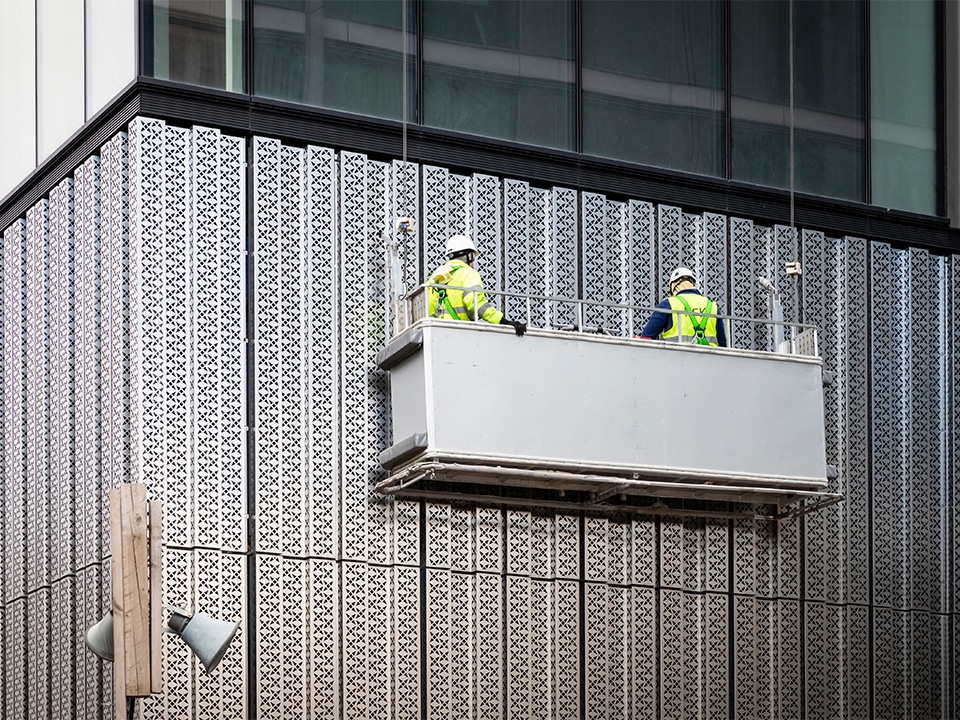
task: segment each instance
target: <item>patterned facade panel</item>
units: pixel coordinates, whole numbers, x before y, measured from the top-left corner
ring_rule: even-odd
[[[470,220],[467,234],[476,240],[476,245],[479,253],[475,266],[483,279],[486,289],[501,291],[511,290],[510,281],[505,270],[507,259],[504,246],[505,226],[508,221],[506,214],[506,190],[500,178],[484,175],[472,175],[469,208]],[[517,192],[523,187],[514,185],[513,199],[515,204]],[[516,223],[515,214],[510,222]]]
[[[420,703],[425,682],[421,675],[422,650],[420,645],[421,631],[421,613],[422,601],[420,595],[421,569],[397,566],[393,568],[393,598],[390,604],[391,618],[390,625],[393,642],[392,654],[393,662],[393,672],[391,677],[392,709],[395,718],[399,720],[416,720],[420,714]],[[471,614],[465,611],[452,621],[465,633],[464,626]],[[462,585],[451,580],[451,592],[460,593],[463,589]]]
[[[49,586],[30,593],[27,598],[27,610],[26,641],[27,645],[26,662],[28,678],[27,700],[25,709],[25,717],[32,718],[51,717],[51,700],[53,667],[51,663],[51,592]]]
[[[844,645],[845,626],[843,607],[818,603],[805,603],[804,647],[805,689],[804,703],[809,717],[827,720],[846,717],[846,705],[843,693],[844,687],[843,680],[845,668]]]
[[[462,612],[462,608],[451,607],[451,574],[448,570],[438,569],[426,569],[426,602],[427,606],[426,631],[427,675],[426,679],[427,712],[430,717],[449,717],[451,713],[451,690],[453,675],[462,674],[462,669],[457,669],[449,663],[452,651],[451,642],[451,615]]]
[[[531,572],[531,528],[533,524],[530,513],[523,510],[506,510],[506,517],[506,569],[507,573],[530,576]]]
[[[73,644],[73,681],[75,685],[75,694],[63,700],[72,703],[77,720],[100,720],[103,695],[103,673],[104,663],[85,647],[85,632],[100,620],[109,608],[109,600],[101,590],[101,580],[98,568],[80,568],[76,576],[73,619],[75,631],[70,637]]]
[[[608,629],[610,623],[607,604],[608,585],[602,583],[586,582],[584,586],[584,659],[585,683],[584,690],[585,718],[596,719],[608,717],[610,694],[615,688],[610,688],[609,670],[612,664],[611,653],[616,654],[616,648],[610,649]]]
[[[960,407],[960,386],[955,380],[956,368],[960,367],[960,334],[955,331],[950,335],[949,357],[954,381],[949,384],[948,405],[951,409],[948,433],[949,450],[952,466],[956,468],[957,458],[960,451],[960,419],[956,410]],[[955,327],[960,318],[960,255],[953,255],[950,260],[949,284],[950,310],[950,319],[951,327]],[[954,532],[952,536],[952,563],[948,568],[951,578],[952,604],[948,611],[955,614],[960,608],[960,597],[958,597],[956,579],[960,570],[960,533]],[[950,515],[952,527],[956,528],[960,522],[960,493],[956,493],[956,483],[950,483],[954,491],[947,496],[951,499]],[[960,688],[954,683],[955,692],[960,692]]]
[[[878,608],[874,610],[873,625],[873,685],[875,713],[877,717],[906,717],[910,711],[911,688],[912,672],[910,667],[912,638],[910,613],[886,608]]]
[[[4,231],[4,424],[4,475],[3,490],[4,502],[3,545],[5,553],[3,568],[3,591],[5,603],[24,600],[26,593],[27,559],[26,531],[26,440],[25,436],[26,412],[26,306],[25,244],[27,237],[26,223],[21,219]]]
[[[602,195],[591,193],[581,193],[580,199],[581,233],[581,260],[580,273],[582,281],[582,298],[594,301],[610,301],[614,296],[619,270],[618,258],[611,255],[606,198]],[[584,306],[573,323],[595,327],[603,327],[606,314],[602,308]]]
[[[503,237],[504,249],[503,261],[504,281],[503,290],[515,293],[529,293],[531,284],[530,273],[531,219],[531,192],[528,183],[512,180],[503,180],[503,221],[504,233]],[[506,298],[500,307],[509,318],[518,318],[522,320],[526,315],[526,305],[519,299]],[[478,261],[478,270],[483,257],[482,253]],[[481,277],[487,277],[481,269]]]
[[[31,717],[29,703],[31,698],[28,688],[29,647],[28,626],[28,599],[23,596],[12,601],[8,601],[3,607],[4,643],[4,681],[3,696],[4,720],[26,720]]]
[[[552,230],[551,224],[553,217],[550,191],[538,188],[528,189],[529,226],[527,260],[528,295],[547,296],[557,269],[553,267],[551,234]],[[528,307],[524,306],[521,312],[530,319],[526,320],[532,327],[551,327],[548,319],[552,314],[551,303],[531,302]]]
[[[629,207],[628,203],[608,201],[606,209],[609,235],[606,241],[608,246],[607,255],[612,259],[611,274],[607,295],[598,299],[622,305],[630,305],[633,301],[632,295],[630,263],[632,257],[630,228]],[[630,336],[632,332],[630,315],[621,310],[609,309],[602,314],[601,327],[619,336]]]
[[[945,616],[928,612],[914,611],[910,613],[911,631],[911,657],[908,663],[911,669],[911,698],[912,710],[915,717],[948,717],[947,708],[944,704],[944,688],[947,684],[950,665],[950,654],[944,641],[945,631],[949,624]]]
[[[362,445],[354,446],[367,450],[363,456],[363,465],[367,470],[365,478],[368,490],[386,475],[379,463],[379,455],[387,446],[389,415],[383,410],[388,404],[387,373],[379,368],[375,361],[376,353],[386,344],[386,268],[383,236],[394,227],[396,217],[392,202],[395,192],[406,192],[403,202],[412,203],[410,191],[394,190],[392,166],[385,163],[369,162],[367,183],[368,205],[367,228],[365,234],[367,241],[367,260],[366,277],[361,286],[366,296],[365,305],[366,310],[364,323],[366,355],[366,411],[368,434]],[[390,534],[392,501],[367,503],[366,544],[368,561],[376,563],[390,563]],[[345,343],[353,343],[350,335],[344,334]]]
[[[426,509],[426,566],[434,568],[450,568],[450,545],[452,534],[450,524],[451,506],[430,503]]]
[[[847,285],[844,246],[842,242],[827,241],[821,233],[803,231],[802,236],[802,253],[806,269],[802,289],[801,303],[805,321],[818,327],[818,348],[824,364],[824,371],[833,374],[835,381],[824,389],[825,430],[827,462],[839,466],[843,478],[846,474],[842,459],[843,439],[846,429],[846,415],[843,411],[842,399],[846,381],[842,365],[846,355],[842,350],[846,340],[844,289]],[[844,508],[838,504],[809,515],[805,521],[804,561],[806,570],[804,593],[807,599],[839,603],[843,595],[844,567],[846,563],[845,533],[838,533],[837,528],[845,527]]]
[[[162,695],[155,695],[142,701],[144,720],[171,720],[176,717],[190,717],[195,711],[199,666],[194,655],[184,642],[172,634],[162,633],[162,679],[164,691]],[[196,552],[168,547],[164,549],[163,562],[162,601],[164,605],[192,609],[192,603],[196,596],[197,579]],[[111,691],[104,687],[105,697],[112,698]],[[105,676],[112,677],[109,666]],[[104,593],[109,599],[109,590],[105,587]]]
[[[535,663],[532,619],[535,611],[532,605],[532,589],[533,581],[528,577],[506,576],[506,652],[507,718],[530,718],[534,699],[533,693],[535,679],[532,675],[532,669]],[[536,679],[537,692],[542,692],[545,686],[541,679]],[[543,614],[543,608],[537,608],[536,612]],[[544,699],[539,697],[535,699],[542,704]]]
[[[845,515],[847,564],[845,579],[845,600],[866,605],[870,599],[870,511],[869,501],[871,480],[869,455],[870,437],[868,430],[870,415],[868,396],[869,381],[867,368],[870,349],[868,334],[867,309],[869,302],[868,290],[863,283],[847,282],[844,295],[847,337],[844,348],[845,362],[841,381],[843,393],[842,406],[846,413],[847,423],[840,480],[845,498],[842,509]],[[847,272],[861,272],[868,264],[868,243],[860,238],[844,238]]]
[[[341,343],[340,363],[342,416],[341,457],[356,456],[357,450],[368,447],[372,431],[367,409],[368,377],[370,373],[369,357],[380,348],[370,346],[366,326],[370,300],[366,292],[342,304],[340,313]],[[367,164],[365,156],[349,153],[341,153],[339,170],[340,184],[338,225],[340,229],[339,268],[343,288],[365,288],[369,285],[367,227]],[[367,518],[368,478],[365,463],[347,462],[342,465],[341,504],[341,552],[344,558],[363,559],[367,554]]]
[[[709,297],[719,303],[721,314],[730,314],[728,268],[726,260],[728,256],[727,225],[727,218],[722,215],[705,213],[702,218],[703,251],[704,255],[702,280],[699,281],[700,289]]]
[[[396,618],[392,600],[398,596],[394,589],[395,575],[393,568],[370,564],[366,566],[367,582],[367,621],[368,629],[366,651],[363,658],[366,662],[367,688],[367,717],[388,717],[392,714],[410,718],[409,708],[406,712],[395,712],[394,703],[401,705],[419,700],[419,693],[405,687],[399,687],[396,682],[397,672],[397,643],[393,637],[396,630]],[[345,691],[349,689],[345,683]]]
[[[77,650],[77,637],[85,633],[86,628],[76,623],[78,600],[76,576],[71,576],[54,582],[50,592],[50,619],[49,630],[50,670],[50,703],[51,717],[70,718],[77,704],[78,694],[77,677],[78,663]]]
[[[308,701],[312,717],[324,720],[334,720],[340,717],[340,673],[341,651],[339,620],[341,609],[339,580],[340,574],[336,563],[330,559],[314,560],[308,562],[310,584],[307,597],[310,607],[308,615],[309,649],[308,674],[309,694]]]
[[[50,208],[50,269],[49,273],[50,337],[50,410],[49,414],[50,458],[51,583],[75,573],[74,554],[76,526],[75,507],[75,414],[74,333],[74,276],[73,247],[75,230],[73,180],[69,178],[52,190]]]
[[[284,488],[289,481],[283,477],[283,449],[281,445],[281,427],[283,416],[281,392],[282,380],[279,355],[284,335],[297,335],[298,322],[290,328],[285,327],[281,291],[283,281],[281,219],[283,211],[281,200],[284,184],[281,178],[282,154],[279,142],[255,138],[253,147],[254,161],[253,203],[255,208],[254,236],[254,298],[256,334],[254,375],[256,384],[255,405],[257,434],[256,453],[256,478],[257,548],[262,551],[278,551],[284,543],[281,538],[283,519]],[[288,254],[300,243],[286,243]],[[298,387],[298,371],[291,380],[291,386]],[[289,431],[288,436],[299,440],[300,433]]]
[[[256,638],[257,654],[255,668],[257,689],[258,716],[283,718],[302,717],[307,711],[307,689],[308,625],[307,606],[303,601],[307,587],[308,565],[303,561],[260,554],[257,559],[257,619]]]
[[[903,572],[909,561],[909,473],[910,429],[908,425],[909,391],[912,382],[910,356],[904,349],[909,348],[910,309],[908,298],[910,279],[909,254],[876,244],[871,247],[871,318],[872,418],[873,560],[875,603],[883,607],[905,608],[909,600],[909,588]]]
[[[659,637],[657,617],[657,605],[656,590],[648,587],[633,587],[630,591],[630,606],[632,611],[630,619],[632,642],[627,648],[630,658],[628,665],[632,668],[632,718],[651,720],[659,716],[659,684],[658,679],[660,672]]]
[[[506,681],[504,624],[505,626],[505,607],[500,576],[486,573],[476,573],[475,601],[476,615],[474,626],[476,654],[474,660],[476,675],[476,717],[494,720],[501,720],[504,716],[505,700],[507,692]]]
[[[803,674],[803,652],[801,642],[801,606],[799,602],[791,600],[777,600],[775,628],[777,643],[776,671],[779,680],[777,693],[779,716],[784,717],[801,717],[801,681]]]
[[[608,522],[607,518],[591,517],[584,518],[584,575],[586,580],[591,581],[604,582],[608,581],[609,564],[608,559],[608,551],[609,547]]]
[[[370,681],[366,659],[368,655],[368,595],[366,569],[362,564],[351,562],[344,562],[340,564],[342,597],[351,599],[349,604],[345,603],[340,616],[342,644],[344,648],[349,648],[350,652],[344,653],[341,670],[342,676],[342,713],[344,718],[365,718],[368,705],[368,686]],[[282,672],[282,666],[268,661],[263,664],[272,674]]]
[[[731,638],[733,647],[732,670],[734,681],[733,691],[734,697],[733,713],[735,718],[742,720],[758,717],[757,711],[760,690],[761,670],[759,663],[763,656],[760,644],[766,636],[758,630],[758,601],[755,597],[747,595],[734,595],[733,600],[733,608]]]
[[[390,500],[379,503],[388,525],[388,539],[384,540],[385,545],[377,550],[383,556],[389,556],[388,562],[410,566],[418,566],[420,562],[420,538],[421,516],[420,504],[416,501]],[[464,538],[459,537],[455,540],[466,542]]]
[[[505,572],[504,558],[505,550],[505,517],[502,510],[492,508],[476,507],[475,569],[479,572]]]
[[[26,470],[25,476],[27,561],[26,566],[26,589],[29,593],[41,587],[48,587],[50,582],[50,386],[49,366],[50,350],[49,264],[50,260],[49,203],[43,200],[27,212],[27,238],[25,249],[26,295],[25,392]]]
[[[580,584],[570,581],[558,580],[554,585],[555,600],[554,657],[555,678],[554,703],[557,719],[573,720],[581,717],[580,713],[582,690],[579,679],[581,666],[580,651],[583,640],[580,629]]]
[[[529,583],[530,642],[529,647],[529,662],[525,672],[521,671],[521,679],[524,674],[528,675],[529,712],[528,717],[545,719],[556,717],[557,698],[556,694],[557,682],[556,673],[557,647],[559,642],[567,642],[566,638],[562,638],[556,633],[555,582],[532,579]]]
[[[663,717],[728,717],[730,700],[727,689],[729,676],[728,649],[727,602],[726,597],[712,594],[694,594],[673,590],[663,590],[660,594],[660,655],[662,664],[660,689]],[[704,689],[698,694],[690,693],[689,688],[695,686]]]
[[[706,518],[690,518],[682,520],[668,517],[661,520],[661,579],[664,586],[703,591],[725,591],[727,586],[728,532],[726,521]]]
[[[777,577],[776,594],[782,597],[799,598],[801,590],[801,560],[803,548],[801,537],[801,529],[802,519],[797,517],[781,521],[776,525],[776,547]]]
[[[842,681],[845,685],[846,717],[852,719],[869,716],[871,702],[869,677],[870,669],[869,663],[863,661],[864,649],[868,647],[871,627],[870,612],[868,607],[851,605],[844,608],[845,633],[843,638],[845,664]]]
[[[102,444],[104,486],[110,488],[129,480],[131,452],[129,379],[130,375],[129,237],[128,146],[126,133],[120,133],[104,145],[101,151],[101,267],[100,281],[101,319]]]
[[[554,562],[554,573],[557,578],[570,579],[577,579],[581,577],[580,548],[580,518],[575,515],[558,515],[554,517],[555,533]]]
[[[476,514],[474,508],[466,503],[452,503],[450,509],[450,515],[449,556],[451,569],[463,572],[472,571],[475,567],[475,534]]]
[[[654,517],[641,517],[634,519],[631,533],[632,543],[632,580],[634,584],[650,587],[654,587],[658,581],[658,523]]]
[[[411,289],[427,279],[435,268],[442,264],[447,239],[453,234],[468,234],[466,214],[463,209],[467,189],[463,182],[453,182],[447,169],[424,164],[421,170],[421,189],[423,208],[422,218],[417,210],[409,215],[416,219],[417,234],[407,238],[401,234],[396,234],[400,242],[415,244],[414,255],[419,248],[422,259],[420,266],[408,274],[406,263],[401,263],[404,270],[403,283],[406,289]],[[461,209],[459,213],[452,212],[451,204],[458,203]],[[400,257],[405,258],[410,251],[401,250]]]
[[[549,226],[550,234],[547,240],[549,244],[548,260],[546,269],[548,286],[546,296],[574,298],[579,296],[580,278],[578,256],[579,233],[578,192],[564,188],[551,189]],[[560,307],[551,304],[547,309],[546,326],[555,327],[573,324],[576,316],[572,307]]]
[[[246,639],[250,632],[243,622],[246,616],[246,559],[244,555],[198,549],[195,556],[196,570],[196,593],[193,604],[195,610],[228,622],[241,621],[241,626],[216,669],[216,673],[198,683],[196,695],[196,717],[212,720],[223,717],[248,715],[247,690]],[[303,638],[296,638],[301,644],[288,650],[285,637],[284,652],[293,659],[287,667],[298,668],[295,658],[303,658]],[[302,563],[287,561],[286,574],[295,578],[291,585],[303,581]],[[304,605],[288,596],[287,601],[294,608]],[[306,587],[301,585],[295,588],[301,592],[301,598],[306,596]],[[291,673],[288,669],[287,678],[299,677],[300,673]],[[299,621],[289,624],[299,628]],[[306,694],[301,686],[297,691]]]
[[[448,703],[449,712],[445,717],[465,719],[476,717],[476,683],[477,669],[475,665],[476,651],[473,630],[476,615],[475,600],[475,577],[471,574],[454,572],[449,574],[449,595],[452,611],[449,615],[449,656],[441,661],[450,666],[449,680]],[[428,677],[427,690],[429,694],[431,683]],[[433,666],[428,660],[428,673]]]
[[[780,296],[783,309],[784,318],[786,322],[801,322],[801,315],[799,284],[801,276],[787,274],[787,263],[801,260],[800,253],[800,239],[796,228],[776,225],[773,229],[772,240],[767,258],[767,276],[780,291]]]
[[[196,542],[201,546],[243,551],[245,499],[241,491],[244,466],[243,428],[245,424],[243,388],[244,318],[244,142],[209,129],[192,129],[192,245],[193,269],[192,296],[193,385],[196,401],[194,476],[196,484]]]
[[[757,317],[758,299],[755,242],[756,230],[752,221],[740,218],[729,218],[729,272],[730,302],[727,313],[734,317],[747,318]],[[730,328],[731,332],[729,340],[732,347],[756,349],[760,337],[755,324],[733,321]]]
[[[308,286],[306,294],[308,304],[307,326],[308,432],[308,492],[310,500],[307,525],[309,554],[332,559],[338,555],[340,442],[338,412],[340,405],[340,387],[338,365],[340,336],[338,323],[331,321],[340,303],[340,289],[337,256],[337,167],[334,152],[326,148],[307,147],[306,152],[306,234],[305,261]]]
[[[909,491],[909,540],[911,573],[908,600],[911,609],[941,612],[946,608],[948,595],[943,575],[948,530],[945,524],[944,489],[948,475],[946,460],[947,411],[946,398],[947,376],[946,358],[948,329],[946,258],[930,256],[926,251],[910,250],[910,259],[910,406],[906,419],[910,428]]]
[[[418,274],[421,263],[419,233],[421,229],[418,221],[422,180],[420,168],[416,164],[394,161],[391,166],[391,176],[390,181],[392,188],[391,207],[387,211],[392,215],[388,219],[387,232],[397,234],[395,222],[398,217],[412,217],[415,221],[416,232],[402,244],[400,259],[401,260],[404,283],[411,288],[418,284]],[[435,217],[439,218],[446,217],[444,213]]]
[[[529,565],[529,572],[532,577],[541,578],[550,578],[556,576],[556,553],[557,549],[556,524],[554,517],[531,513],[529,517],[530,526]]]
[[[146,121],[131,128],[132,175],[141,188],[132,221],[132,237],[140,243],[142,309],[140,334],[142,347],[155,349],[141,361],[142,438],[150,438],[140,452],[143,477],[164,501],[164,534],[168,544],[194,546],[196,535],[195,516],[196,498],[192,472],[196,453],[193,418],[197,413],[191,366],[193,344],[189,310],[194,278],[192,257],[193,233],[190,184],[191,131]]]
[[[667,295],[666,281],[674,268],[688,261],[684,259],[686,250],[683,234],[683,214],[680,208],[670,206],[658,205],[657,209],[658,259],[655,276],[658,281],[656,285],[658,291],[657,302]]]

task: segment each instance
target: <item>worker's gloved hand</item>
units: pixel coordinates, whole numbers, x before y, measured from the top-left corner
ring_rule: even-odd
[[[505,317],[503,317],[500,322],[500,324],[513,326],[515,332],[518,337],[522,337],[526,331],[527,327],[526,324],[518,321],[513,321],[509,320]]]

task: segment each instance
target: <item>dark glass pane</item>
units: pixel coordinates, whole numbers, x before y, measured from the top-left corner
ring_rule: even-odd
[[[493,2],[453,2],[446,0],[424,0],[424,124],[491,137],[565,149],[573,148],[574,73],[571,4],[566,0],[497,0]]]
[[[789,0],[766,0],[762,2],[734,1],[731,7],[732,178],[746,182],[785,188],[790,186],[790,163],[794,164],[794,188],[799,191],[854,200],[864,200],[863,19],[863,3],[846,0],[798,0],[792,4],[794,9],[793,46],[793,96],[794,157],[790,158],[790,6]]]
[[[243,91],[242,28],[242,0],[210,0],[204,3],[193,0],[148,0],[145,6],[145,26],[144,73],[149,76],[196,85],[239,92]]]
[[[723,174],[723,146],[722,115],[724,108],[722,72],[722,3],[718,0],[663,0],[626,3],[618,0],[585,0],[583,4],[583,152],[709,175]]]
[[[402,116],[404,54],[402,24],[402,3],[383,0],[254,0],[254,93],[259,96],[381,117],[398,119]],[[415,46],[412,19],[408,24],[406,56],[408,84],[408,119],[414,111]]]
[[[936,16],[934,0],[887,0],[871,5],[871,204],[932,215],[938,214],[936,75]]]
[[[862,140],[796,129],[794,140],[794,187],[799,192],[835,197],[844,197],[846,193],[863,194],[863,145]],[[790,149],[789,128],[782,125],[735,120],[732,127],[736,140],[733,146],[733,163],[735,167],[750,167],[753,173],[750,182],[771,187],[788,188],[790,181]]]

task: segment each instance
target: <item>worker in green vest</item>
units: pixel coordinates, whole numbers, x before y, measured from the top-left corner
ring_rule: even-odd
[[[700,293],[696,286],[696,279],[693,271],[686,267],[678,267],[672,272],[669,283],[670,297],[664,299],[643,328],[640,338],[651,339],[658,337],[676,342],[709,346],[727,346],[724,322],[716,317],[711,317],[719,314],[717,304]],[[676,312],[664,312],[660,310],[671,310]]]
[[[525,323],[506,319],[503,313],[487,300],[480,275],[473,267],[478,252],[471,239],[464,235],[454,234],[448,240],[446,246],[447,261],[433,272],[427,282],[431,285],[440,285],[449,287],[428,287],[428,312],[431,317],[461,320],[474,320],[479,318],[491,324],[510,325],[519,337],[527,331]]]

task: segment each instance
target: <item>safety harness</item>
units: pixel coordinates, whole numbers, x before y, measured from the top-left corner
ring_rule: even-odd
[[[710,341],[706,336],[706,329],[709,318],[702,315],[691,314],[686,316],[689,318],[693,327],[696,344],[703,345],[710,345]],[[687,313],[693,313],[693,310],[682,294],[674,296],[680,301]],[[704,310],[710,315],[715,314],[715,303],[709,300]],[[678,334],[682,339],[682,317],[678,317]]]

